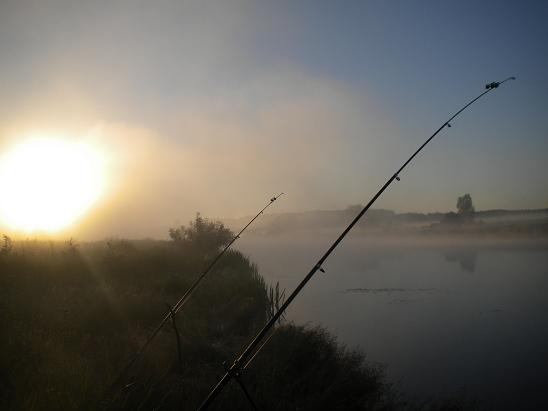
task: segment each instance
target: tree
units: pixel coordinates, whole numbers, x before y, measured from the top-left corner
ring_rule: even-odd
[[[184,226],[177,228],[171,228],[169,231],[169,236],[176,244],[190,246],[204,253],[216,252],[222,247],[226,246],[234,237],[234,233],[229,229],[224,226],[224,224],[218,221],[212,221],[202,217],[198,212],[195,220],[190,222],[188,227]]]
[[[473,204],[470,194],[467,193],[460,197],[458,197],[456,206],[459,216],[465,220],[473,220],[475,210]]]

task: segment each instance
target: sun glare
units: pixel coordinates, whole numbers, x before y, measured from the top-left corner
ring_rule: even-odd
[[[68,227],[85,214],[101,195],[104,183],[104,162],[102,156],[88,144],[71,142],[70,140],[57,138],[30,138],[18,144],[6,152],[0,154],[0,221],[14,231],[54,233]]]

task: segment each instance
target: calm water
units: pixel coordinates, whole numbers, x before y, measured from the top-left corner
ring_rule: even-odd
[[[386,363],[388,377],[410,396],[422,399],[466,393],[481,400],[484,405],[497,409],[548,409],[548,248],[545,243],[511,244],[451,245],[445,241],[429,244],[406,243],[380,245],[373,240],[351,238],[342,244],[324,266],[326,273],[318,273],[289,309],[288,318],[298,323],[320,324],[335,334],[340,341],[351,347],[360,346],[370,361]],[[290,293],[325,250],[334,236],[313,239],[249,237],[240,240],[239,249],[257,263],[263,276],[271,283],[279,282]]]

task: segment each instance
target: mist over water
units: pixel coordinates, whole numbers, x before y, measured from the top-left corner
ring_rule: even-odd
[[[343,344],[361,347],[371,361],[387,364],[387,376],[408,395],[420,399],[464,394],[476,398],[489,409],[545,409],[548,405],[545,394],[548,383],[548,319],[545,314],[548,309],[548,245],[540,240],[503,242],[466,240],[456,242],[441,238],[428,242],[408,238],[404,241],[390,242],[377,238],[349,237],[334,253],[324,266],[326,273],[318,272],[289,308],[287,319],[297,322],[322,325],[335,334]],[[268,282],[277,282],[290,293],[334,239],[335,235],[281,237],[252,235],[240,239],[239,248],[259,265],[259,270]]]

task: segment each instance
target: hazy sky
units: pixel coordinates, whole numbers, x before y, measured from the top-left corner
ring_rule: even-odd
[[[41,132],[94,141],[108,156],[111,177],[107,194],[77,230],[82,237],[162,235],[178,221],[185,223],[197,211],[216,217],[252,214],[273,194],[283,190],[288,194],[276,207],[276,211],[337,208],[367,201],[401,162],[453,112],[481,91],[485,83],[514,75],[519,79],[495,91],[452,123],[375,206],[400,211],[444,211],[455,208],[456,196],[470,192],[477,209],[548,207],[548,174],[544,168],[548,157],[548,48],[548,2],[428,1],[323,1],[85,1],[0,1],[0,151],[31,133]]]

